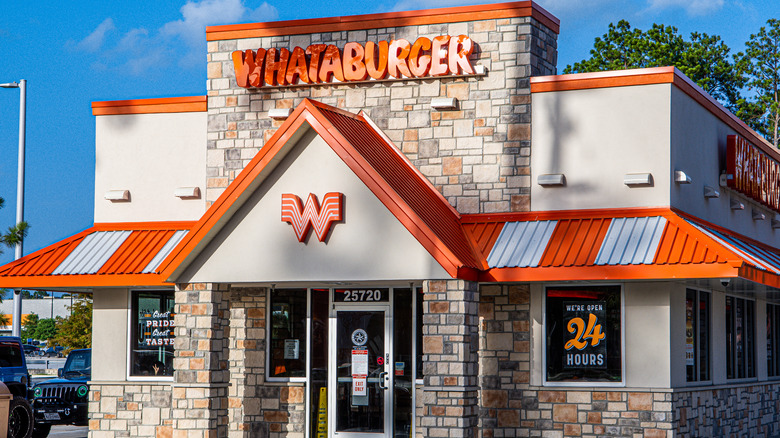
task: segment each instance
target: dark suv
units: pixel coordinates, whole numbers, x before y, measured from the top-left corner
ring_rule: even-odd
[[[8,438],[30,438],[33,428],[33,418],[30,404],[27,399],[30,376],[28,371],[21,339],[17,337],[7,336],[0,336],[0,381],[6,384],[13,397],[10,404],[9,411]]]
[[[58,370],[58,378],[44,381],[34,386],[32,403],[35,416],[35,428],[32,436],[39,438],[48,436],[52,425],[65,424],[84,425],[88,424],[88,387],[87,383],[91,377],[91,349],[71,350],[64,367]]]

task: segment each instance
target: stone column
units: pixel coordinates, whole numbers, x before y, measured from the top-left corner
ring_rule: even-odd
[[[189,285],[178,285],[175,293],[176,329],[172,417],[173,421],[173,438],[209,438],[226,437],[228,428],[227,403],[228,398],[229,374],[227,367],[229,318],[228,311],[227,289],[224,285],[212,284],[191,284]]]
[[[423,313],[423,362],[424,382],[421,418],[417,435],[428,437],[475,437],[478,420],[478,306],[479,296],[477,283],[458,280],[428,281],[423,283],[424,296]]]

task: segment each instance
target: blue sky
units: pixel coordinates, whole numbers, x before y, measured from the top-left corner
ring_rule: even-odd
[[[24,248],[26,254],[91,226],[93,217],[94,123],[90,105],[92,101],[196,95],[206,94],[205,25],[310,18],[453,6],[478,3],[446,0],[405,0],[383,3],[348,0],[336,2],[293,2],[286,0],[221,0],[105,2],[95,0],[75,2],[13,2],[13,7],[5,7],[0,22],[0,83],[28,79],[26,192],[25,218],[32,226]],[[693,31],[721,35],[734,52],[742,50],[745,41],[771,18],[780,18],[780,1],[688,0],[538,0],[539,4],[561,19],[558,69],[587,57],[594,38],[605,33],[608,24],[625,18],[635,27],[646,29],[656,22],[675,26],[686,36]],[[7,201],[0,213],[0,230],[12,225],[15,215],[19,93],[13,89],[0,89],[0,195]],[[5,249],[0,264],[12,260],[13,249]]]

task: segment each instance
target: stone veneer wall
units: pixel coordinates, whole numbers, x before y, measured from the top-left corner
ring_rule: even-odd
[[[557,34],[529,16],[456,23],[218,41],[208,42],[208,133],[206,202],[212,203],[259,150],[283,122],[268,119],[269,109],[295,107],[306,97],[353,112],[364,110],[461,213],[524,211],[530,206],[530,76],[554,74],[557,55]],[[306,47],[314,42],[340,46],[351,41],[365,42],[403,38],[413,41],[420,36],[435,36],[444,34],[470,36],[477,45],[471,63],[487,67],[487,75],[479,78],[409,80],[378,83],[250,90],[237,87],[231,56],[233,50]],[[457,97],[460,107],[452,111],[433,111],[429,102],[436,97]]]
[[[268,437],[303,438],[305,434],[305,386],[301,383],[265,383],[266,353],[266,330],[267,288],[232,288],[230,296],[230,339],[229,368],[231,376],[231,385],[229,389],[229,437]]]
[[[486,438],[503,437],[536,437],[561,438],[565,436],[592,437],[639,437],[656,438],[673,436],[672,391],[635,391],[616,388],[600,388],[596,390],[584,390],[580,388],[544,388],[530,385],[530,297],[528,284],[499,285],[481,285],[479,295],[479,383],[480,387],[479,410],[479,435]]]
[[[724,436],[766,438],[780,436],[780,382],[776,383],[752,384],[737,387],[713,389],[702,388],[693,390],[675,392],[672,398],[674,410],[674,422],[677,437]]]
[[[424,385],[422,389],[422,400],[417,410],[419,418],[417,437],[463,437],[468,438],[477,436],[478,416],[478,305],[479,293],[477,284],[461,280],[423,282],[424,301],[423,306],[423,363]]]
[[[171,417],[172,395],[171,385],[165,383],[133,382],[129,383],[123,382],[111,383],[99,382],[90,384],[89,401],[89,434],[91,438],[145,437],[171,438],[172,434],[172,421]]]

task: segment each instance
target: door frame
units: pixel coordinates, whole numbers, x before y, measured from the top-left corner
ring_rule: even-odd
[[[331,304],[329,314],[328,341],[328,429],[328,436],[332,438],[354,438],[367,437],[376,438],[380,437],[392,438],[394,432],[393,423],[393,408],[394,375],[392,364],[394,359],[393,344],[393,293],[389,292],[389,300],[385,302],[359,303],[334,303],[333,298],[333,289],[331,289]],[[344,312],[377,311],[384,311],[384,330],[385,356],[384,371],[388,377],[385,383],[387,387],[384,392],[384,434],[366,432],[362,433],[356,432],[336,432],[336,395],[338,367],[336,363],[338,325],[337,313]]]

